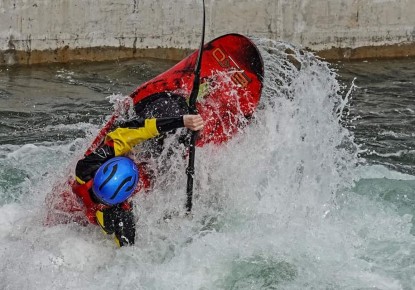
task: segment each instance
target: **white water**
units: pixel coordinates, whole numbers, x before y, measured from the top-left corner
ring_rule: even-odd
[[[172,165],[168,173],[159,178],[151,195],[137,197],[135,211],[138,217],[136,246],[119,249],[94,226],[83,227],[74,224],[46,227],[42,224],[45,212],[44,198],[56,180],[63,176],[67,167],[71,168],[90,140],[75,140],[71,144],[49,143],[29,144],[22,146],[3,145],[0,152],[4,155],[1,168],[24,172],[15,185],[1,188],[0,197],[15,199],[0,207],[0,289],[326,289],[410,289],[415,283],[415,238],[410,232],[412,226],[410,214],[402,214],[392,205],[362,193],[352,192],[354,182],[364,178],[414,179],[377,166],[358,166],[357,148],[350,133],[339,124],[336,112],[342,109],[341,90],[334,75],[326,65],[307,53],[303,55],[295,48],[290,49],[301,66],[299,72],[287,59],[286,49],[289,45],[259,40],[266,67],[266,81],[261,105],[252,124],[240,135],[221,148],[210,146],[197,150],[193,219],[183,218],[185,198],[185,165],[179,155],[171,157]],[[167,214],[173,215],[169,221],[162,218]],[[94,132],[98,129],[91,126],[85,129]]]

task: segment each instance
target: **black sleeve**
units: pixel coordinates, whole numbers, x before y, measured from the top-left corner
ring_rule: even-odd
[[[180,117],[164,118],[158,118],[156,121],[156,126],[157,128],[160,133],[169,131],[175,129],[179,128],[184,127],[184,123],[183,116],[178,116]]]
[[[167,132],[178,128],[184,127],[183,115],[178,117],[157,118],[156,121],[156,126],[159,133]],[[119,124],[118,126],[122,128],[137,128],[144,127],[145,125],[145,120],[143,119],[138,119],[129,121]]]
[[[75,171],[76,176],[82,180],[82,181],[86,182],[93,178],[95,173],[101,165],[111,158],[115,157],[114,148],[108,145],[104,145],[90,154],[86,156],[82,159],[78,161]]]
[[[123,128],[137,128],[144,127],[145,123],[145,119],[137,119],[128,121],[118,124],[117,128],[118,127]]]
[[[120,245],[120,246],[131,245],[135,244],[135,224],[133,212],[130,210],[124,210],[121,206],[117,205],[107,209],[103,209],[104,226],[104,231],[108,234],[114,233]]]
[[[115,235],[119,242],[120,246],[133,245],[135,244],[135,225],[134,216],[132,212],[133,211],[120,211],[118,217],[115,219],[116,223],[115,231]]]

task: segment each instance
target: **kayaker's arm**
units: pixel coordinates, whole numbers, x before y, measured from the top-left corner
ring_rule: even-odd
[[[165,118],[137,120],[129,121],[121,124],[114,130],[108,134],[103,145],[90,154],[78,161],[76,168],[76,178],[78,182],[82,184],[92,179],[97,169],[104,163],[112,157],[124,155],[131,151],[134,146],[147,140],[156,137],[161,133],[170,131],[177,128],[186,127],[192,130],[199,130],[203,128],[203,119],[198,115],[184,115],[184,116]]]

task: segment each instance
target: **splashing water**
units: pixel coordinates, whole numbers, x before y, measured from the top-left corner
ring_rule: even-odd
[[[173,153],[163,152],[159,165],[169,161],[168,170],[155,182],[152,194],[136,196],[134,210],[137,217],[137,246],[116,249],[113,242],[102,235],[97,227],[72,224],[43,227],[44,198],[57,178],[63,178],[67,169],[72,167],[91,139],[79,138],[69,142],[53,143],[44,142],[22,145],[1,145],[1,176],[13,175],[7,184],[0,184],[3,205],[0,209],[0,250],[1,260],[0,289],[149,289],[410,289],[415,283],[415,240],[411,232],[411,214],[400,214],[394,207],[355,190],[365,170],[358,156],[359,150],[351,133],[340,124],[348,95],[336,80],[337,76],[324,61],[289,44],[260,39],[256,41],[265,63],[265,78],[261,104],[249,126],[239,135],[221,147],[208,145],[197,150],[193,218],[184,217],[186,166],[181,147]],[[99,127],[91,124],[87,129],[92,137]],[[178,146],[176,135],[166,139],[169,144]]]

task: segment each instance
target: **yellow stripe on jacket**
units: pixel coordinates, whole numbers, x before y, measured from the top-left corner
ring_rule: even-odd
[[[155,137],[159,135],[156,125],[156,118],[152,119],[146,119],[145,122],[144,127],[136,128],[118,128],[113,131],[106,136],[106,141],[111,140],[114,142],[114,150],[115,156],[123,155],[129,152],[134,146],[147,140]]]

